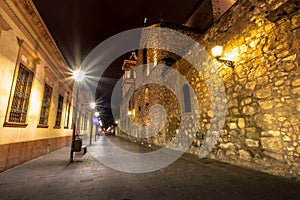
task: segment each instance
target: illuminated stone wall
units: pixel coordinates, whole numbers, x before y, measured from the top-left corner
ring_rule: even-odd
[[[298,1],[270,1],[238,1],[229,12],[224,15],[205,35],[202,40],[203,44],[207,46],[207,51],[216,44],[223,46],[225,51],[223,58],[234,61],[236,66],[233,71],[229,68],[220,70],[225,84],[228,102],[228,110],[226,122],[218,145],[210,156],[231,163],[249,167],[274,174],[299,177],[300,173],[300,144],[299,119],[300,115],[299,102],[300,77],[299,64],[300,14]]]
[[[235,65],[234,69],[229,68],[214,59],[214,63],[218,66],[224,83],[227,99],[216,99],[217,104],[227,103],[226,121],[221,131],[217,144],[208,157],[230,163],[282,176],[299,178],[300,174],[300,121],[300,78],[299,59],[300,17],[299,4],[297,0],[285,0],[275,1],[271,0],[261,1],[239,0],[204,34],[192,35],[192,37],[201,43],[208,52],[216,45],[222,45],[224,49],[223,59],[234,61]],[[215,94],[208,92],[207,86],[200,73],[182,59],[171,65],[185,76],[196,93],[200,106],[200,112],[201,117],[199,131],[193,135],[195,139],[188,152],[198,154],[199,150],[205,141],[205,137],[210,126],[210,121],[213,114],[210,100]],[[173,128],[169,119],[170,126],[163,130],[161,134],[155,137],[164,137],[166,139],[158,140],[149,139],[140,141],[162,145],[176,134],[176,129],[181,121],[175,122]],[[147,109],[139,111],[139,105],[143,105],[143,88],[139,88],[133,97],[137,111],[136,116],[139,116],[138,123],[142,124],[147,118]],[[162,101],[171,97],[152,85],[153,94],[149,102]],[[141,71],[137,73],[137,89],[143,78],[147,78],[146,74]],[[138,56],[139,64],[142,64],[142,52],[140,51]],[[171,79],[166,72],[162,77],[166,81]],[[177,90],[182,89],[182,83],[173,83],[178,85]],[[191,36],[190,31],[180,30]],[[170,57],[165,51],[160,54]],[[165,104],[167,110],[173,108],[168,106],[169,104]],[[149,53],[148,57],[158,57]],[[221,92],[215,89],[214,93]]]

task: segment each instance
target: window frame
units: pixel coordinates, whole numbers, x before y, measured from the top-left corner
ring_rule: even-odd
[[[28,46],[26,42],[18,37],[17,38],[17,42],[19,46],[19,48],[16,63],[12,80],[11,88],[6,111],[5,120],[3,126],[4,127],[27,128],[28,124],[29,113],[32,101],[32,96],[31,94],[35,84],[35,78],[36,68],[39,63],[40,65],[40,60],[34,51]],[[30,93],[28,97],[27,108],[25,116],[25,122],[11,122],[10,120],[10,116],[14,98],[15,94],[16,87],[18,79],[19,73],[21,66],[27,71],[31,72],[32,74],[32,79],[30,89]]]
[[[28,111],[29,109],[30,99],[32,88],[34,73],[25,66],[24,64],[20,63],[18,68],[18,72],[15,81],[15,85],[12,97],[12,102],[11,102],[8,116],[7,123],[18,125],[24,124],[25,125],[27,121]],[[12,116],[15,115],[13,114],[20,115],[19,120],[20,121],[15,121],[11,118],[17,118]],[[13,108],[15,104],[17,104],[15,109]],[[15,114],[12,110],[16,110]],[[22,110],[19,113],[18,110]]]
[[[59,94],[58,98],[57,107],[55,122],[54,128],[56,129],[60,129],[61,127],[62,118],[63,112],[64,96]],[[57,123],[58,121],[59,123],[59,124]]]
[[[52,97],[53,89],[51,86],[46,83],[45,82],[44,89],[44,93],[41,107],[39,123],[37,127],[40,128],[47,128],[49,127],[48,122],[49,124],[50,109],[51,105],[51,101]],[[46,109],[45,113],[46,111],[47,113],[47,109],[48,107],[48,114],[46,115],[47,117],[47,124],[41,124],[41,119],[43,110],[45,103],[46,93],[45,93],[47,88],[48,88],[50,92],[48,94],[50,93],[47,98],[47,102],[49,105]]]
[[[68,100],[67,99],[66,105],[65,116],[64,129],[69,129],[70,123],[70,116],[71,102]]]

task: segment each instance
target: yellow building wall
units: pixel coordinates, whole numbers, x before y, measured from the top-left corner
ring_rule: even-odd
[[[60,78],[64,76],[58,71],[54,69],[55,59],[55,55],[51,55],[40,39],[35,33],[27,18],[16,10],[19,20],[13,15],[9,7],[2,1],[0,4],[0,150],[1,154],[0,161],[0,171],[2,171],[35,158],[39,156],[50,152],[71,143],[72,131],[73,102],[72,101],[72,83],[67,83],[67,80]],[[12,85],[14,77],[19,70],[15,70],[17,66],[20,46],[18,43],[18,38],[36,54],[39,60],[34,70],[26,65],[34,74],[27,114],[26,121],[28,125],[24,128],[18,127],[8,127],[4,125],[10,104],[9,102],[14,93],[14,88]],[[38,128],[42,103],[44,92],[44,88],[45,82],[52,87],[52,93],[48,124],[48,128]],[[63,96],[64,100],[62,113],[61,124],[60,128],[54,128],[55,124],[57,111],[59,94]],[[64,127],[65,123],[65,114],[67,103],[67,97],[71,103],[68,127]],[[60,70],[65,71],[68,69],[62,67]],[[9,28],[3,29],[3,24]]]
[[[38,55],[41,60],[40,64],[37,65],[30,96],[30,102],[27,115],[28,125],[26,128],[17,128],[0,126],[0,144],[4,144],[16,142],[20,142],[47,138],[52,137],[58,137],[71,135],[72,132],[70,128],[65,130],[62,125],[60,129],[54,129],[53,127],[55,123],[58,97],[58,81],[55,81],[53,88],[49,118],[49,128],[37,128],[39,121],[44,88],[45,81],[44,80],[44,66],[49,66],[49,65],[38,52]],[[0,72],[1,76],[0,83],[0,124],[3,125],[5,120],[13,79],[19,47],[17,40],[17,37],[21,38],[33,49],[35,48],[26,37],[7,15],[2,8],[0,9],[0,13],[7,23],[11,26],[12,30],[6,31],[1,31],[0,40]],[[61,121],[63,126],[64,119],[64,114]],[[65,109],[66,105],[63,105],[63,114]]]

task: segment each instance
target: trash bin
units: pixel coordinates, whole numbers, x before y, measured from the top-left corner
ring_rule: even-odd
[[[79,138],[75,138],[74,145],[74,152],[80,152],[81,150],[82,144],[82,140]]]

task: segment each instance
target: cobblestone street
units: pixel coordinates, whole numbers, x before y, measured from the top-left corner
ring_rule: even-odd
[[[68,165],[70,148],[66,147],[12,169],[0,173],[0,199],[6,200],[35,199],[39,200],[58,199],[72,199],[89,200],[96,199],[103,200],[108,199],[125,200],[164,199],[246,199],[252,200],[259,199],[267,200],[284,199],[300,199],[300,184],[294,180],[286,179],[262,173],[207,159],[201,160],[199,158],[185,155],[180,159],[167,167],[154,172],[138,174],[133,174],[120,172],[105,166],[92,156],[95,152],[96,147],[101,145],[109,138],[100,137],[92,147],[88,147],[88,153],[82,158],[76,158],[72,164]],[[139,145],[128,142],[117,137],[110,137],[111,140],[120,147],[136,152],[143,152],[150,150]],[[96,152],[102,154],[106,152]]]

